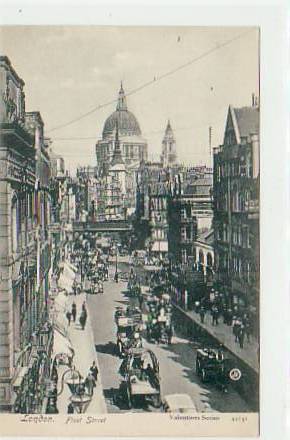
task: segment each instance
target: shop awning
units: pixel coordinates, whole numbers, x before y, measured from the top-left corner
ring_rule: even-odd
[[[168,242],[166,241],[156,241],[153,243],[152,250],[154,252],[168,252]]]
[[[64,336],[55,328],[54,331],[53,353],[54,357],[55,356],[59,354],[64,354],[70,357],[74,354],[74,351],[70,342],[69,339]]]

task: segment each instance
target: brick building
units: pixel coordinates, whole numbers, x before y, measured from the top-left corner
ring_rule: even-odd
[[[228,112],[223,144],[214,151],[214,237],[215,263],[218,280],[227,296],[230,303],[251,309],[255,313],[258,309],[259,287],[259,109],[254,102],[252,107],[234,108],[230,106]]]

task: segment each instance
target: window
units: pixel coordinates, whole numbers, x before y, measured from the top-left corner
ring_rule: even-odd
[[[238,245],[242,245],[242,231],[241,226],[238,226],[237,239],[237,243]]]
[[[242,230],[242,247],[244,248],[248,248],[249,246],[249,230],[247,226],[244,226]]]
[[[12,235],[11,233],[12,241],[12,252],[16,252],[17,250],[18,244],[19,224],[19,219],[18,204],[18,200],[15,196],[12,201],[12,210],[11,214],[12,218]]]
[[[227,224],[223,224],[223,241],[226,242],[227,242],[228,238],[228,229]]]
[[[183,206],[183,208],[181,208],[181,217],[182,219],[186,219],[186,210]]]
[[[181,237],[182,239],[186,239],[186,228],[181,228]]]

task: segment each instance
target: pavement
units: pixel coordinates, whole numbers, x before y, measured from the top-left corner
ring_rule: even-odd
[[[106,413],[107,411],[106,405],[103,393],[102,381],[99,364],[95,349],[92,330],[92,326],[90,312],[87,306],[88,316],[84,331],[82,330],[78,320],[83,302],[87,302],[86,294],[64,296],[64,294],[60,292],[59,296],[63,296],[62,300],[63,308],[59,312],[57,320],[61,322],[67,331],[67,335],[75,352],[73,364],[83,377],[87,376],[90,367],[94,361],[95,361],[99,371],[98,380],[95,388],[94,389],[93,397],[86,411],[87,413],[100,414]],[[57,406],[60,414],[67,413],[67,409],[69,402],[69,398],[71,394],[67,386],[63,391],[58,398]],[[71,321],[70,326],[65,316],[67,310],[71,310],[71,306],[74,300],[77,307],[77,314],[75,323]],[[66,369],[67,371],[67,366],[59,366],[59,378]]]
[[[198,314],[193,311],[186,311],[178,305],[175,305],[178,309],[206,331],[221,343],[235,356],[244,362],[257,373],[259,372],[259,344],[257,339],[252,336],[250,342],[248,342],[246,336],[244,340],[244,347],[240,349],[239,343],[236,343],[232,330],[232,328],[223,323],[221,317],[217,326],[212,326],[212,319],[209,311],[205,316],[204,324],[201,323],[199,314]],[[133,270],[140,276],[144,276],[144,267],[138,267]],[[147,290],[146,286],[142,286],[142,292],[146,292]],[[121,270],[125,271],[126,269],[125,263],[122,266]]]
[[[192,311],[186,311],[178,305],[174,306],[191,319],[215,338],[221,343],[233,354],[244,362],[249,366],[256,372],[259,373],[259,360],[258,362],[259,346],[258,341],[252,336],[248,343],[246,336],[244,342],[244,347],[241,349],[239,343],[235,342],[235,338],[232,331],[232,328],[222,322],[222,318],[220,318],[219,323],[216,327],[212,325],[212,318],[210,314],[206,312],[204,323],[201,323],[199,314]]]
[[[178,393],[185,393],[191,396],[196,406],[198,411],[209,412],[247,412],[251,411],[250,407],[237,391],[231,388],[226,395],[213,384],[202,382],[195,372],[195,365],[197,344],[178,334],[173,337],[171,346],[154,344],[143,340],[144,347],[153,350],[159,362],[161,379],[161,393],[162,397],[169,394]],[[110,280],[104,283],[104,294],[89,295],[87,299],[88,308],[91,315],[95,346],[99,362],[104,394],[107,406],[108,413],[124,413],[129,411],[125,403],[118,399],[118,391],[121,379],[118,371],[122,361],[116,354],[116,327],[114,321],[114,314],[117,306],[125,306],[131,302],[126,291],[127,282],[115,283],[112,279],[114,268],[113,264],[110,269]],[[129,412],[157,412],[161,411],[143,402]]]

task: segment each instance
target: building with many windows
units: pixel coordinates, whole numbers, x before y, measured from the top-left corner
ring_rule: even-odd
[[[7,57],[3,56],[0,59],[0,89],[4,91],[0,98],[0,122],[1,138],[0,161],[0,283],[1,287],[0,314],[0,411],[24,412],[41,412],[45,389],[45,380],[48,376],[49,370],[50,354],[52,347],[52,332],[47,320],[48,298],[48,273],[50,265],[50,254],[48,229],[50,220],[48,215],[49,205],[48,181],[50,173],[50,165],[46,142],[43,136],[43,123],[39,112],[25,113],[24,83],[16,73]]]
[[[257,304],[259,299],[258,289],[259,283],[259,162],[259,108],[254,101],[252,107],[234,108],[230,106],[228,111],[223,144],[214,150],[214,242],[216,270],[219,282],[227,295],[230,303],[250,308],[255,312],[258,308]]]

